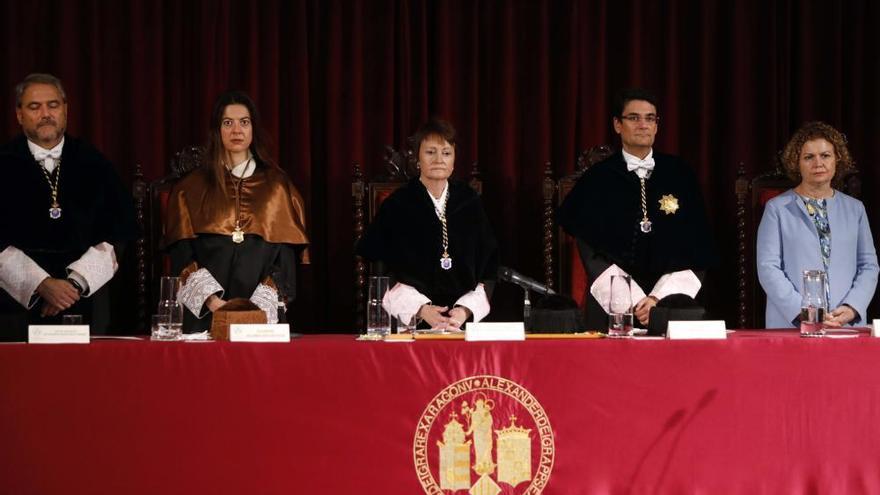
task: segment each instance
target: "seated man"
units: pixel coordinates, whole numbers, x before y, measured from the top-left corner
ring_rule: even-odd
[[[26,341],[28,323],[59,323],[61,313],[81,314],[94,333],[105,333],[109,318],[108,292],[102,289],[118,268],[117,255],[124,243],[134,238],[137,230],[131,196],[123,187],[111,164],[91,145],[65,134],[67,118],[67,101],[60,80],[48,74],[32,74],[16,87],[16,114],[24,134],[0,148],[0,166],[4,172],[5,187],[0,197],[3,213],[0,218],[0,341]]]
[[[576,238],[589,279],[593,282],[588,300],[587,326],[591,329],[605,328],[609,278],[621,270],[632,276],[634,315],[643,326],[649,324],[651,310],[661,299],[674,294],[685,294],[689,302],[699,291],[703,272],[714,262],[714,253],[699,187],[695,175],[678,157],[656,153],[652,149],[659,122],[655,97],[646,91],[635,89],[621,92],[615,103],[612,118],[615,132],[621,136],[622,150],[588,169],[579,180],[558,211],[557,220],[564,230]],[[682,295],[671,298],[681,305]]]

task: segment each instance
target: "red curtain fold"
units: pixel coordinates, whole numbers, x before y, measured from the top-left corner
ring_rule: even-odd
[[[612,93],[622,86],[641,85],[654,89],[660,98],[661,123],[656,149],[682,155],[696,170],[703,186],[723,263],[713,276],[731,282],[735,276],[734,181],[740,162],[750,174],[770,169],[790,133],[806,120],[822,119],[846,132],[867,192],[879,185],[869,148],[879,131],[880,47],[870,31],[880,20],[880,5],[866,0],[793,2],[589,1],[493,1],[319,0],[238,2],[230,1],[42,1],[0,4],[0,39],[7,48],[0,61],[0,86],[10,89],[29,72],[50,71],[64,80],[70,104],[69,131],[91,141],[110,157],[128,182],[138,162],[150,180],[163,176],[173,152],[204,139],[211,102],[219,92],[234,87],[250,92],[259,105],[278,160],[301,189],[308,205],[314,264],[302,270],[296,320],[300,330],[351,330],[352,242],[350,184],[352,165],[359,162],[370,176],[380,171],[384,144],[400,145],[428,115],[440,115],[455,123],[461,134],[455,173],[465,178],[475,160],[481,164],[486,206],[500,240],[502,262],[537,277],[541,272],[541,201],[542,167],[550,160],[558,176],[572,171],[578,150],[615,140],[608,115]],[[710,286],[710,307],[733,324],[735,292],[732,282]],[[517,317],[518,292],[501,288],[495,300],[498,320]],[[7,138],[19,132],[10,95],[3,123]],[[872,218],[877,203],[869,193],[864,201]]]

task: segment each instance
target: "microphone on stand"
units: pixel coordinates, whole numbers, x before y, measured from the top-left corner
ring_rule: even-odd
[[[555,294],[555,291],[549,287],[510,268],[502,266],[500,266],[498,270],[498,276],[500,280],[513,283],[524,289],[533,291],[542,295],[551,295]]]

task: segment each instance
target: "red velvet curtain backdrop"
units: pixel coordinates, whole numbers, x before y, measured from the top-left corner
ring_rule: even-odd
[[[822,119],[846,132],[868,192],[880,186],[870,146],[880,134],[880,46],[872,31],[880,21],[880,3],[869,1],[497,1],[316,0],[312,1],[103,1],[3,1],[0,24],[4,52],[0,59],[0,87],[9,88],[3,130],[10,139],[18,131],[10,89],[28,72],[48,71],[64,79],[70,104],[69,132],[92,141],[114,161],[127,181],[139,162],[150,180],[164,176],[170,156],[185,145],[203,141],[211,102],[224,88],[242,88],[255,97],[274,142],[273,153],[301,190],[308,203],[313,264],[301,272],[296,324],[304,331],[350,331],[352,319],[352,244],[350,184],[353,163],[362,164],[369,175],[380,172],[383,144],[400,145],[428,115],[437,114],[455,122],[461,134],[456,173],[464,177],[478,160],[485,180],[485,203],[501,243],[501,261],[533,276],[541,276],[541,181],[544,162],[551,161],[558,176],[572,172],[577,151],[603,142],[616,142],[608,117],[610,96],[621,86],[642,85],[657,91],[662,119],[656,149],[681,155],[694,166],[702,183],[723,263],[709,288],[710,305],[733,325],[735,316],[735,210],[733,183],[740,162],[750,174],[768,170],[791,132],[805,120]],[[496,293],[497,318],[516,318],[519,292],[503,288]],[[875,222],[877,201],[866,193],[869,214]]]

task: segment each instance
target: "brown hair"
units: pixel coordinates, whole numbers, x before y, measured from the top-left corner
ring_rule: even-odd
[[[411,138],[411,143],[415,156],[418,157],[421,145],[428,138],[434,136],[441,138],[454,147],[456,146],[456,130],[452,124],[444,120],[432,118],[421,126]]]
[[[229,91],[220,95],[215,102],[212,110],[207,142],[205,148],[205,165],[214,184],[225,193],[226,186],[225,171],[227,157],[227,153],[222,141],[220,131],[226,106],[239,104],[245,106],[250,114],[252,133],[252,139],[250,150],[258,166],[259,165],[277,166],[268,155],[268,136],[262,127],[260,115],[253,100],[245,93],[241,91]]]
[[[823,139],[831,143],[835,150],[836,160],[835,172],[832,182],[835,186],[839,186],[842,180],[853,168],[853,161],[847,147],[845,136],[835,128],[823,122],[815,121],[806,123],[799,128],[790,139],[783,150],[781,158],[783,168],[787,176],[795,182],[800,183],[802,179],[799,166],[800,154],[805,143],[812,140]]]

